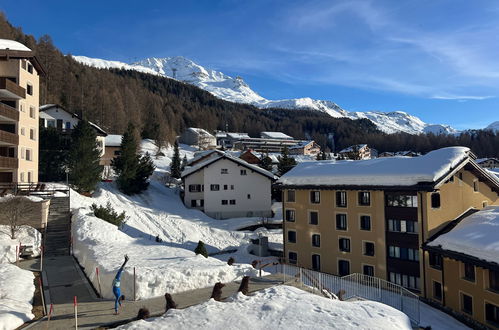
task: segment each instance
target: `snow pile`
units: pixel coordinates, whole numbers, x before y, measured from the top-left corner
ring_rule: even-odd
[[[5,263],[0,263],[0,329],[15,329],[24,323],[34,318],[32,312],[32,301],[35,290],[34,282],[34,275],[29,271],[20,269],[17,266]]]
[[[391,157],[354,161],[344,161],[340,162],[328,161],[305,162],[298,165],[278,180],[278,182],[287,185],[358,185],[381,186],[409,186],[424,182],[435,182],[462,161],[469,156],[469,148],[463,147],[449,147],[432,151],[421,157]]]
[[[233,281],[247,275],[255,276],[257,271],[249,265],[236,264],[230,267],[224,262],[214,258],[205,258],[175,244],[168,245],[157,243],[146,238],[134,238],[122,232],[115,226],[97,218],[84,209],[80,209],[75,212],[73,220],[74,254],[85,269],[88,276],[97,289],[98,284],[95,272],[97,266],[99,270],[103,297],[112,298],[112,281],[123,260],[124,253],[129,254],[130,260],[122,276],[122,293],[128,297],[133,297],[133,268],[136,268],[136,299],[143,299],[162,295],[166,292],[175,293],[214,285],[217,281],[226,282]]]
[[[6,225],[0,225],[0,263],[11,263],[16,262],[16,248],[18,248],[20,244],[24,246],[28,245],[33,247],[33,256],[35,257],[40,255],[40,249],[42,242],[42,236],[40,232],[34,228],[29,226],[21,226],[18,231],[15,239],[10,239],[10,226]]]
[[[443,249],[462,253],[476,257],[485,261],[499,263],[499,206],[489,206],[465,218],[458,223],[456,227],[449,232],[441,235],[431,242],[427,244],[431,246],[439,246]]]
[[[202,304],[180,310],[171,310],[161,317],[138,321],[118,327],[120,329],[283,329],[324,329],[328,328],[347,329],[411,329],[410,321],[406,315],[386,305],[375,302],[366,301],[346,302],[328,299],[288,286],[279,286],[260,291],[251,296],[246,296],[240,293],[224,302],[218,302],[212,299]]]

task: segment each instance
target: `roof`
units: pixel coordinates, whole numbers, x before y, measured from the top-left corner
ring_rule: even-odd
[[[190,127],[186,129],[194,133],[201,135],[206,135],[213,136],[210,133],[205,130],[201,128],[198,128]]]
[[[495,158],[479,158],[481,159],[477,159],[474,161],[478,164],[491,160],[490,161],[497,163],[499,163],[499,160]]]
[[[383,186],[413,186],[422,183],[435,183],[462,162],[469,159],[470,151],[467,147],[449,147],[432,151],[423,156],[411,158],[405,157],[391,157],[352,161],[324,161],[304,162],[299,164],[283,176],[278,182],[284,185],[293,186]]]
[[[41,64],[36,57],[34,52],[32,50],[21,43],[13,40],[5,39],[0,39],[0,57],[7,57],[13,59],[28,59],[33,65],[37,71],[39,75],[45,75],[46,73],[44,69]]]
[[[262,175],[266,176],[273,180],[279,178],[270,172],[259,167],[255,165],[250,164],[243,160],[239,158],[233,157],[227,154],[224,154],[217,157],[213,157],[206,160],[194,166],[186,168],[182,173],[181,177],[184,179],[186,177],[222,159],[225,159],[236,163]]]
[[[49,110],[53,108],[57,108],[62,110],[71,115],[79,120],[81,120],[80,116],[77,114],[72,112],[57,104],[47,104],[39,107],[39,111],[43,112]],[[97,125],[89,121],[89,124],[99,133],[104,136],[108,135],[106,131],[105,131]]]
[[[499,206],[489,206],[479,211],[467,216],[459,221],[455,227],[448,231],[442,233],[428,243],[427,246],[431,246],[446,250],[464,254],[489,262],[499,264]]]
[[[358,145],[353,145],[346,148],[340,151],[339,153],[344,153],[353,152],[355,147],[359,149],[357,150],[364,149],[362,148],[367,147],[367,144],[356,144]]]
[[[219,155],[223,155],[224,153],[225,152],[215,149],[211,149],[213,150],[209,150],[199,151],[195,153],[193,158],[188,161],[187,164],[188,166],[193,163],[197,162],[202,159],[205,158],[209,157],[211,154],[216,153]]]
[[[266,136],[270,138],[277,139],[292,139],[294,138],[281,132],[261,132],[261,136],[265,135]]]
[[[312,140],[308,141],[301,141],[295,145],[294,146],[290,146],[289,148],[290,150],[293,149],[298,149],[303,148],[310,144],[310,143],[314,143],[314,141]]]
[[[105,146],[108,147],[117,147],[121,146],[122,139],[122,135],[110,134],[105,137]]]
[[[227,135],[227,137],[234,139],[249,138],[249,137],[248,133],[236,133],[228,132]]]
[[[30,51],[32,50],[21,43],[18,42],[13,40],[4,39],[0,39],[0,49],[5,50],[9,50],[26,51]]]

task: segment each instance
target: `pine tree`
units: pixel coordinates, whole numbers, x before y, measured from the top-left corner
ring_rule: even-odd
[[[119,189],[124,193],[129,195],[139,193],[147,189],[149,176],[153,173],[154,169],[153,161],[148,153],[141,157],[138,153],[138,144],[136,140],[134,126],[130,123],[122,138],[121,148],[121,152],[119,156],[112,160],[112,167],[118,176],[117,183]]]
[[[178,143],[179,142],[175,141],[174,146],[174,152],[170,167],[171,177],[179,179],[181,176],[181,161],[179,151]]]
[[[268,171],[272,171],[272,159],[267,155],[269,154],[264,154],[266,155],[262,155],[262,157],[260,160],[258,166]]]
[[[208,253],[203,242],[201,241],[199,241],[197,246],[194,251],[196,255],[200,254],[204,256],[206,258],[208,258]]]
[[[296,162],[294,158],[289,156],[289,152],[287,147],[285,147],[282,152],[280,157],[279,155],[278,158],[278,162],[279,160],[278,167],[278,171],[280,176],[284,175],[284,174],[290,170],[295,166],[296,166]]]
[[[89,193],[93,192],[101,178],[103,167],[99,164],[101,151],[98,149],[96,138],[96,132],[88,122],[82,119],[78,124],[73,131],[71,137],[71,146],[68,159],[69,177],[70,181],[78,192]]]

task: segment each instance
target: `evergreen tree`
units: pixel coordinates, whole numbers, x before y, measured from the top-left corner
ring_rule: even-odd
[[[71,145],[68,162],[69,174],[70,181],[78,192],[89,193],[95,190],[96,185],[101,179],[103,167],[99,164],[101,151],[98,148],[96,138],[96,133],[92,126],[85,120],[81,120],[72,132],[71,139]]]
[[[323,157],[323,152],[319,152],[316,157],[316,159],[317,161],[325,159]]]
[[[179,142],[175,141],[174,146],[174,152],[170,168],[170,172],[172,177],[179,179],[181,176],[181,161],[179,151],[178,143]]]
[[[181,167],[181,171],[183,171],[187,165],[187,158],[185,154],[182,160]]]
[[[258,166],[268,171],[272,171],[272,159],[267,155],[269,154],[265,154],[264,156],[263,154],[260,160]]]
[[[199,241],[197,246],[194,251],[196,255],[200,254],[204,256],[206,258],[208,258],[208,253],[204,244],[202,241]]]
[[[280,176],[284,175],[284,174],[290,170],[295,166],[296,166],[296,162],[294,158],[289,156],[289,152],[287,147],[285,147],[282,152],[280,157],[279,155],[278,158],[278,162],[279,160],[278,167],[278,171]]]
[[[66,175],[64,169],[68,162],[69,147],[70,137],[65,138],[53,127],[46,128],[41,125],[39,127],[39,177],[41,182],[49,182],[66,181]]]
[[[111,165],[118,176],[117,181],[118,188],[124,193],[129,195],[139,193],[147,189],[149,176],[153,173],[154,169],[153,161],[148,153],[141,157],[138,153],[138,144],[136,138],[134,126],[130,123],[122,138],[121,149],[121,153],[117,158],[113,159]]]

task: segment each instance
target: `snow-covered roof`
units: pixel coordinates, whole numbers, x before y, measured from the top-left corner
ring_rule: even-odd
[[[108,147],[117,147],[121,146],[122,139],[122,135],[121,135],[110,134],[105,137],[105,146]]]
[[[230,138],[235,139],[250,138],[248,134],[249,133],[238,133],[228,132],[227,135]]]
[[[276,179],[279,178],[272,173],[257,166],[252,164],[250,164],[243,160],[225,153],[225,154],[216,157],[212,157],[191,167],[186,168],[182,173],[182,178],[188,176],[217,161],[222,159],[226,159],[248,168],[256,172],[268,177],[272,179]]]
[[[470,148],[462,147],[449,147],[432,151],[423,156],[414,158],[400,157],[390,157],[365,160],[336,162],[332,161],[317,161],[300,163],[277,181],[285,185],[314,185],[318,186],[325,185],[331,186],[346,185],[359,186],[363,185],[372,186],[412,186],[423,182],[427,183],[435,182],[462,161],[469,157]]]
[[[77,114],[73,112],[69,111],[60,105],[56,104],[46,104],[39,107],[39,111],[43,112],[53,108],[56,108],[61,110],[71,115],[79,120],[81,120],[80,116]],[[107,136],[108,136],[107,132],[100,127],[94,123],[89,121],[88,123],[97,131],[102,135]]]
[[[205,130],[201,128],[198,128],[190,127],[186,130],[188,130],[199,135],[209,136],[213,136],[210,133]]]
[[[463,219],[452,229],[448,232],[441,235],[426,245],[430,246],[441,247],[442,249],[461,253],[478,258],[485,261],[499,264],[499,206],[488,206],[482,210],[472,214]]]
[[[213,149],[211,150],[207,150],[199,151],[194,153],[194,157],[188,161],[187,165],[194,163],[198,161],[211,155],[211,154],[224,155],[224,152],[219,150]]]
[[[350,146],[340,151],[339,153],[344,153],[353,152],[355,147],[359,150],[363,149],[363,148],[367,147],[367,144],[359,144],[351,146]]]
[[[475,160],[475,162],[478,164],[485,162],[490,160],[491,161],[498,163],[499,163],[499,160],[495,158],[480,158]]]
[[[20,43],[16,41],[12,40],[4,39],[0,39],[0,49],[2,50],[6,50],[25,51],[31,51],[31,49]]]
[[[289,149],[297,149],[302,148],[313,142],[313,141],[309,140],[311,141],[301,141],[295,145],[289,147]]]
[[[294,138],[281,132],[261,132],[261,137],[263,138],[282,139],[292,139]]]

